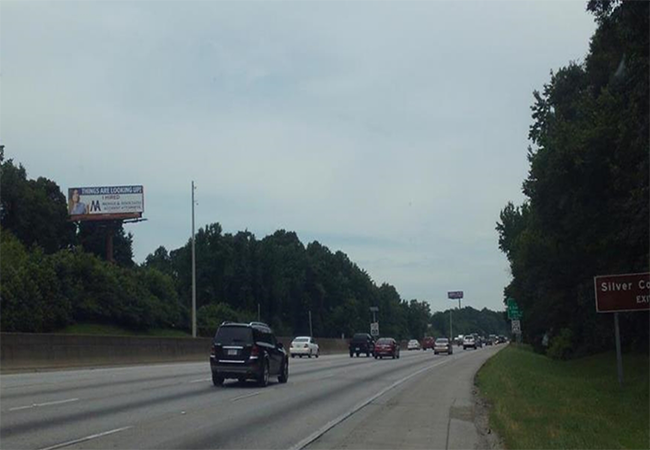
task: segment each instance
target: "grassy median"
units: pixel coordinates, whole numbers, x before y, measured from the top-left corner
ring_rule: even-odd
[[[620,388],[617,381],[615,353],[602,354],[571,361],[557,361],[535,353],[528,346],[510,345],[486,363],[477,374],[477,383],[482,394],[491,403],[490,424],[499,434],[507,449],[650,449],[650,433],[649,360],[648,355],[623,355],[624,373],[624,387]]]

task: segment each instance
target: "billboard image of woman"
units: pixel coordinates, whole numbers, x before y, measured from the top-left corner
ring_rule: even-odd
[[[70,215],[80,215],[88,213],[88,206],[80,200],[80,195],[78,189],[69,189],[69,198],[68,209]]]

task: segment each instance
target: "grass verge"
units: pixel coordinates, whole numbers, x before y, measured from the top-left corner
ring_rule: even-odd
[[[191,337],[191,335],[181,330],[171,329],[152,329],[144,331],[137,331],[131,330],[117,326],[100,324],[75,324],[69,326],[64,329],[57,331],[57,333],[66,334],[102,335],[119,336],[141,336],[164,337]]]
[[[534,353],[529,347],[511,344],[488,361],[480,370],[477,376],[477,383],[482,395],[491,403],[490,426],[498,432],[506,447],[510,449],[650,449],[650,435],[649,360],[648,355],[623,355],[624,386],[620,389],[617,379],[615,353],[606,353],[570,361],[559,361]]]

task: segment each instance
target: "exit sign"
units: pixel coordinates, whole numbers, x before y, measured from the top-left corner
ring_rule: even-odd
[[[645,311],[650,310],[650,273],[637,273],[635,274],[607,275],[594,277],[594,281],[596,305],[596,312]]]

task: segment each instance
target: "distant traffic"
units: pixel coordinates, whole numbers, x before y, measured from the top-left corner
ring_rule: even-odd
[[[226,379],[236,379],[241,383],[252,380],[262,387],[267,386],[271,377],[276,377],[280,383],[287,383],[289,376],[289,358],[320,357],[320,347],[313,336],[297,336],[292,340],[288,352],[278,340],[270,327],[262,322],[239,323],[231,322],[223,322],[216,333],[211,347],[210,362],[213,384],[220,387]],[[442,336],[437,338],[426,336],[422,340],[410,339],[406,345],[407,350],[423,350],[432,349],[435,356],[441,353],[453,356],[454,346],[475,350],[487,345],[494,345],[508,342],[505,336],[490,335],[486,337],[476,333],[466,335],[460,335],[453,339]],[[400,359],[401,343],[396,339],[387,335],[376,339],[369,333],[355,333],[348,343],[348,351],[351,358],[363,355],[368,358],[381,359],[387,358]]]

